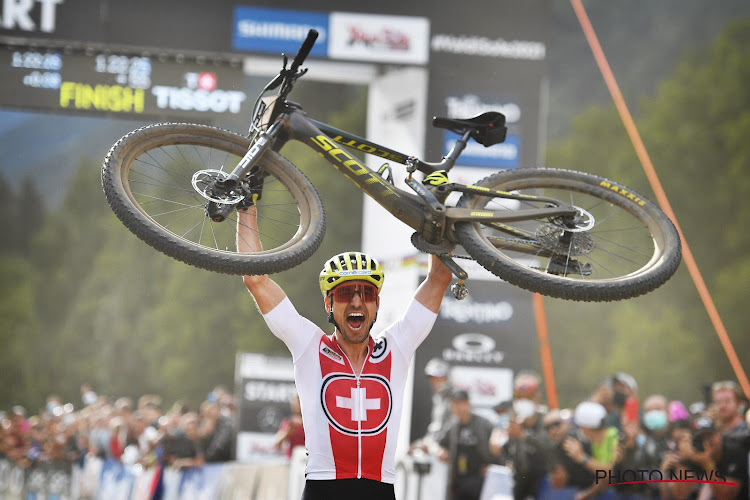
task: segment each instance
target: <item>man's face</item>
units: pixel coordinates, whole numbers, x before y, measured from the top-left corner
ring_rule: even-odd
[[[451,411],[457,418],[462,419],[466,417],[471,414],[471,409],[470,402],[462,399],[453,398],[451,404]]]
[[[376,287],[364,281],[349,281],[338,286],[331,291],[327,297],[328,307],[332,307],[334,319],[339,328],[339,332],[346,342],[356,344],[362,343],[368,340],[371,327],[375,320],[379,305],[379,300]],[[363,287],[371,287],[375,289],[374,295],[365,291]],[[345,288],[349,293],[343,293]]]
[[[446,386],[447,382],[447,377],[430,376],[428,379],[433,393],[437,393]]]
[[[716,408],[720,420],[726,422],[730,421],[738,415],[739,405],[734,391],[730,389],[722,389],[713,392],[713,402]]]
[[[551,412],[544,417],[543,424],[548,437],[555,442],[560,442],[565,436],[567,434],[568,428],[567,422],[563,421],[558,412]]]

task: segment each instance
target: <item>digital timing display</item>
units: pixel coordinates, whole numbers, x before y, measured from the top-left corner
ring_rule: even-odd
[[[199,118],[227,114],[238,114],[253,103],[247,103],[247,96],[243,89],[243,77],[241,69],[215,65],[184,64],[161,61],[151,57],[110,54],[69,54],[28,49],[18,50],[0,50],[0,106],[66,111],[102,113],[120,113]]]

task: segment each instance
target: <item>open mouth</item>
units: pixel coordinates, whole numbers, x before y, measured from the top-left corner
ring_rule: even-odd
[[[359,330],[362,326],[364,322],[364,314],[360,312],[352,312],[347,316],[346,321],[349,327],[353,330]]]

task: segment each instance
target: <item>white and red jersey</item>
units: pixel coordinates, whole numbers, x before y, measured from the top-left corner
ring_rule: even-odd
[[[320,480],[351,478],[366,478],[392,484],[395,480],[395,454],[408,369],[413,353],[432,328],[437,316],[414,299],[402,317],[374,339],[369,339],[368,356],[360,374],[356,374],[334,336],[328,336],[313,323],[299,315],[290,300],[286,298],[264,317],[271,331],[284,342],[292,353],[296,385],[299,394],[304,424],[308,462],[306,472],[307,479]]]

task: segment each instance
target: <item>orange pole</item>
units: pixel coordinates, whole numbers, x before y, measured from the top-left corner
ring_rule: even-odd
[[[733,346],[713,300],[669,202],[635,124],[602,49],[592,25],[580,0],[571,0],[571,3],[620,116],[661,208],[674,223],[682,243],[683,257],[692,279],[737,378],[746,396],[750,399],[750,383]]]
[[[552,359],[548,336],[548,329],[543,301],[543,296],[538,293],[533,293],[533,304],[536,322],[536,326],[539,343],[540,354],[548,404],[551,409],[558,409],[559,407]]]

